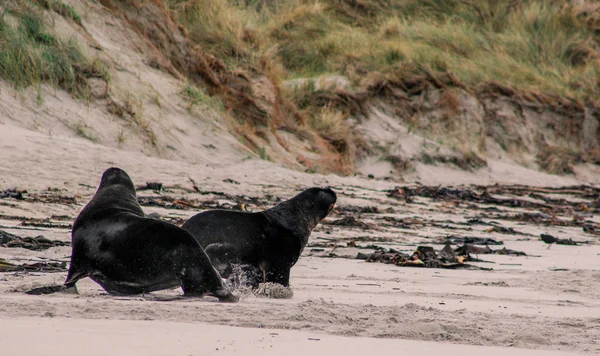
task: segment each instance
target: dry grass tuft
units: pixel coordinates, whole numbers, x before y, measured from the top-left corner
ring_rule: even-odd
[[[459,153],[456,155],[440,155],[436,154],[434,155],[423,152],[419,160],[426,164],[442,163],[454,165],[462,170],[471,171],[487,166],[487,161],[475,153],[476,152],[468,151],[463,153]]]
[[[55,36],[43,15],[43,9],[29,2],[13,1],[8,1],[2,4],[0,18],[0,77],[12,82],[16,88],[24,88],[44,82],[63,88],[75,96],[89,100],[90,96],[89,78],[99,78],[108,82],[109,76],[104,63],[97,59],[92,60],[85,57],[75,41],[71,40],[64,40]],[[48,1],[47,6],[58,11],[71,12],[72,8],[60,6],[58,2]],[[73,17],[78,19],[73,11]]]
[[[352,131],[345,122],[345,115],[341,112],[331,107],[324,107],[313,115],[309,116],[307,124],[312,129],[330,145],[334,148],[334,150],[344,156],[350,156],[353,154],[352,150],[351,137]]]
[[[455,116],[459,114],[461,110],[461,103],[459,95],[456,90],[451,88],[443,91],[441,99],[441,103],[443,106],[448,116],[451,117]]]
[[[66,4],[59,0],[34,0],[34,2],[41,6],[45,8],[53,11],[67,19],[73,21],[81,26],[82,24],[82,20],[81,16],[77,13],[73,7],[67,4]]]
[[[396,172],[401,173],[405,172],[413,168],[413,165],[411,161],[402,157],[398,155],[390,155],[386,156],[386,161],[389,161]]]
[[[543,170],[549,173],[560,175],[573,174],[574,170],[573,169],[574,165],[583,161],[581,153],[567,148],[545,145],[540,150],[537,156],[537,162]]]

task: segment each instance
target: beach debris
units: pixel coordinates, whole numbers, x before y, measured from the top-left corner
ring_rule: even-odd
[[[412,255],[397,251],[393,252],[380,251],[376,251],[366,258],[365,262],[379,262],[397,265],[403,267],[415,267],[432,268],[455,269],[484,270],[493,270],[490,268],[486,268],[464,263],[475,260],[469,255],[457,255],[450,245],[446,245],[439,253],[435,251],[433,247],[427,246],[418,246]]]
[[[525,253],[526,252],[509,249],[508,249],[505,247],[501,248],[503,249],[493,250],[494,255],[495,254],[502,255],[523,256],[529,256]]]
[[[368,228],[371,226],[353,217],[349,216],[343,218],[331,221],[323,221],[323,225],[324,224],[339,226],[347,226],[364,228]]]
[[[143,206],[159,207],[167,209],[185,210],[188,209],[200,209],[204,207],[197,202],[189,200],[184,198],[177,199],[172,197],[166,196],[138,196],[137,199],[140,205]]]
[[[524,233],[520,232],[517,231],[512,228],[509,228],[501,226],[494,226],[486,230],[486,232],[495,232],[505,234],[510,234],[515,235],[519,234],[520,235],[524,235]]]
[[[55,240],[50,240],[41,235],[34,237],[22,237],[0,230],[0,246],[10,248],[23,248],[31,250],[39,251],[48,249],[52,247],[61,246],[69,246],[70,242]]]
[[[213,199],[207,200],[180,198],[165,195],[155,196],[137,196],[138,203],[142,206],[159,207],[167,209],[182,210],[204,210],[215,209],[238,210],[247,210],[247,206],[265,207],[267,204],[264,200],[257,198],[240,195],[232,195],[216,192],[210,192],[209,194],[217,195],[224,198],[217,200]]]
[[[548,244],[548,250],[553,243],[564,245],[577,246],[581,244],[588,243],[586,242],[580,242],[572,240],[571,238],[567,239],[563,239],[557,238],[551,235],[542,233],[540,236],[541,240],[545,243]]]
[[[381,219],[392,224],[389,224],[396,228],[410,229],[418,226],[420,227],[427,226],[426,222],[418,219],[408,218],[400,218],[385,216]],[[385,226],[385,223],[380,225]]]
[[[483,220],[478,217],[476,217],[468,220],[467,219],[467,224],[472,225],[480,225],[493,226],[496,224],[492,222],[487,222]]]
[[[5,198],[12,198],[18,200],[24,200],[24,194],[28,194],[26,190],[7,189],[3,191],[0,191],[0,198],[4,199]]]
[[[597,227],[592,224],[585,224],[584,226],[583,224],[582,230],[587,233],[595,235],[600,235],[600,228]]]
[[[465,244],[486,245],[503,245],[503,241],[498,241],[490,238],[470,237],[464,237],[452,235],[446,237],[445,243],[449,243],[458,245],[461,244]]]
[[[598,194],[598,188],[586,186],[579,186],[564,190],[558,189],[517,186],[494,185],[496,186],[473,186],[472,189],[435,186],[399,186],[387,191],[387,196],[410,203],[414,203],[414,197],[423,197],[441,201],[462,202],[470,202],[479,204],[494,205],[515,208],[527,208],[554,213],[560,212],[564,213],[581,212],[587,213],[600,210],[589,203],[570,201],[563,199],[556,199],[542,195],[543,193],[562,194],[573,194],[585,197],[592,197]],[[513,197],[501,198],[497,195],[517,195],[526,196],[539,200],[523,199]],[[485,209],[478,205],[472,208]]]
[[[56,188],[49,188],[39,193],[33,193],[31,194],[26,190],[7,189],[3,191],[0,191],[0,198],[12,198],[17,200],[21,200],[29,202],[54,203],[61,204],[73,204],[77,202],[75,196],[65,196],[60,194],[61,190]]]
[[[159,182],[146,182],[146,184],[145,185],[136,187],[136,190],[140,191],[141,190],[151,190],[159,192],[162,191],[163,187],[163,183]]]
[[[525,213],[499,214],[490,215],[486,214],[479,214],[482,218],[499,220],[516,221],[520,223],[532,223],[536,225],[570,227],[581,227],[585,233],[600,234],[600,224],[595,223],[588,220],[565,219],[557,216],[543,213]]]
[[[30,263],[19,264],[15,264],[4,259],[0,259],[0,272],[44,272],[48,273],[55,272],[65,272],[67,269],[67,261],[38,261]]]
[[[60,189],[54,188],[48,188],[48,189],[39,193],[28,193],[24,198],[25,201],[30,202],[50,204],[71,205],[78,204],[76,196],[72,195],[62,195]]]
[[[513,250],[504,247],[500,249],[493,250],[488,246],[477,246],[470,244],[465,244],[459,247],[454,251],[460,255],[465,255],[470,253],[478,255],[495,255],[518,256],[528,256],[525,252],[521,251]]]
[[[228,178],[226,179],[224,179],[223,182],[226,183],[232,184],[239,185],[240,183],[232,179]]]
[[[382,251],[376,251],[373,253],[364,253],[358,252],[356,259],[363,259],[367,262],[373,262],[390,263],[394,263],[394,260],[400,256],[408,258],[409,256],[400,252],[395,253]]]
[[[416,250],[411,254],[404,253],[393,249],[380,249],[370,254],[359,252],[354,258],[364,260],[367,262],[377,262],[389,264],[394,264],[398,266],[436,268],[459,269],[469,269],[492,270],[490,269],[464,263],[467,262],[490,262],[475,258],[470,254],[491,254],[521,256],[528,256],[525,252],[509,249],[505,247],[501,249],[493,249],[488,246],[476,246],[472,244],[464,244],[454,249],[448,242],[440,251],[436,251],[432,246],[418,246]]]
[[[23,218],[20,224],[22,226],[29,226],[47,228],[51,228],[70,229],[72,228],[72,224],[59,223],[52,221],[52,218]]]
[[[476,246],[472,244],[464,244],[463,246],[459,246],[454,252],[460,255],[464,255],[472,253],[473,254],[494,254],[503,255],[524,256],[528,255],[524,252],[505,248],[504,246],[502,249],[492,249],[488,246]]]
[[[485,286],[504,287],[510,287],[509,284],[504,281],[495,281],[497,282],[492,281],[490,282],[470,282],[463,284],[466,285],[470,285],[479,286],[477,285]]]
[[[365,207],[349,205],[340,205],[335,208],[337,211],[347,213],[368,214],[376,214],[380,213],[379,209],[375,206],[367,206]]]
[[[479,246],[472,244],[463,244],[463,246],[459,246],[456,250],[455,253],[460,254],[458,255],[463,255],[471,253],[476,254],[489,254],[493,253],[493,250],[488,246]]]

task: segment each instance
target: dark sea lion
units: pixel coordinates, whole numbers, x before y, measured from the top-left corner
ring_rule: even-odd
[[[121,295],[141,294],[181,286],[185,296],[202,296],[206,294],[218,297],[220,301],[235,302],[238,298],[231,294],[200,245],[190,233],[172,224],[146,216],[137,201],[134,185],[126,172],[118,168],[109,168],[104,172],[98,190],[93,198],[80,213],[73,225],[71,263],[65,284],[67,288],[74,286],[79,279],[89,277],[100,285],[110,294]]]
[[[227,266],[233,264],[243,265],[248,284],[256,288],[260,282],[271,282],[289,286],[290,271],[296,262],[307,243],[312,230],[333,208],[337,199],[335,192],[330,189],[310,188],[292,198],[264,211],[253,213],[237,211],[213,210],[200,213],[189,219],[182,227],[194,235],[210,257],[213,263],[225,279],[232,272]]]

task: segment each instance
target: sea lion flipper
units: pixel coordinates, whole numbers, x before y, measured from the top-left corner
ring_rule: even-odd
[[[88,276],[88,273],[87,273],[83,271],[75,271],[69,270],[69,272],[67,278],[64,283],[65,287],[66,288],[73,287],[77,281],[84,278]]]
[[[238,297],[233,294],[228,290],[224,289],[219,291],[213,292],[209,292],[208,295],[219,298],[219,302],[222,302],[235,303],[239,301],[239,297]]]
[[[206,253],[210,259],[211,263],[223,278],[227,278],[231,275],[232,271],[231,265],[239,263],[239,252],[233,244],[227,243],[214,243],[209,245],[204,249]]]
[[[277,283],[287,287],[289,286],[289,283],[291,268],[287,263],[283,262],[273,263],[267,268],[265,275],[265,282]]]
[[[176,254],[181,256],[176,266],[177,274],[181,284],[181,287],[186,297],[200,297],[206,294],[213,296],[218,297],[220,301],[229,302],[234,302],[238,299],[231,295],[231,291],[227,287],[225,283],[217,271],[212,265],[209,257],[190,234],[190,239],[195,243],[190,246],[181,246],[178,250]]]

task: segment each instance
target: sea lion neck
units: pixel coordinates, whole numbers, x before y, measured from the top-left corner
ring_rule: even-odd
[[[113,184],[100,187],[93,198],[84,208],[74,223],[74,228],[79,225],[80,220],[84,218],[94,220],[102,219],[113,214],[131,214],[139,216],[144,216],[144,212],[139,205],[137,199],[135,192],[128,189],[124,189],[122,185],[118,184]],[[97,210],[102,211],[100,214],[93,212]]]
[[[298,203],[291,199],[290,200],[282,202],[272,208],[263,211],[266,217],[287,229],[297,234],[307,237],[312,229],[316,226],[316,224]]]

